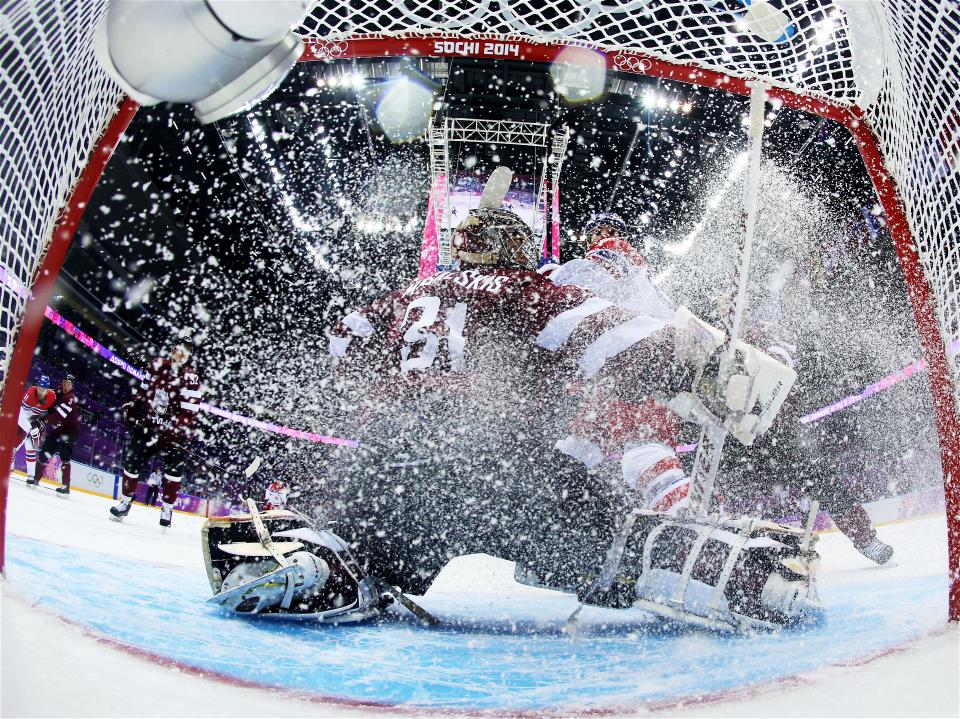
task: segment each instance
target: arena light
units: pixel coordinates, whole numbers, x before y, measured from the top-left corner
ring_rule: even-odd
[[[283,204],[294,227],[302,232],[313,233],[321,231],[323,227],[318,222],[305,219],[295,203],[294,199],[287,191],[285,185],[286,178],[278,167],[278,163],[271,153],[268,145],[266,132],[257,118],[251,115],[248,119],[252,134],[259,149],[270,169],[272,177],[280,193]]]
[[[401,74],[384,84],[384,91],[377,104],[374,113],[384,133],[390,141],[396,143],[412,141],[426,135],[434,100],[434,90],[418,79],[411,78],[406,74]]]
[[[677,256],[683,256],[689,253],[697,239],[706,225],[711,211],[719,207],[725,195],[746,168],[748,159],[747,153],[740,153],[734,161],[731,171],[715,194],[710,197],[707,202],[707,210],[704,216],[695,224],[690,233],[682,240],[678,242],[663,244],[664,252]]]
[[[606,85],[606,63],[603,55],[588,48],[576,47],[567,47],[559,53],[550,68],[550,74],[556,91],[568,101],[575,103],[595,99],[602,95]]]
[[[693,103],[680,97],[671,97],[652,90],[648,90],[642,95],[641,102],[644,108],[648,110],[670,110],[675,113],[679,113],[688,114],[692,111]]]
[[[94,48],[99,62],[130,97],[146,106],[166,101],[191,104],[200,122],[209,123],[247,109],[268,95],[284,78],[303,52],[304,42],[290,31],[301,22],[306,10],[307,0],[180,0],[165,2],[146,0],[112,0],[106,14],[96,30]]]

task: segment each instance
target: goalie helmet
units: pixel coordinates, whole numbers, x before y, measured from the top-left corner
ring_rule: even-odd
[[[486,265],[535,270],[540,256],[530,230],[520,217],[508,210],[479,208],[471,211],[469,216],[458,226],[454,233],[453,240],[455,255],[461,262],[472,265]]]

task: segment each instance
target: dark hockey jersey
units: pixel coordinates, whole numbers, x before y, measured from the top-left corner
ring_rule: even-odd
[[[672,328],[650,333],[651,318],[630,313],[576,286],[560,286],[533,271],[495,268],[445,272],[417,280],[344,317],[330,335],[330,353],[345,359],[346,371],[352,380],[387,389],[465,388],[488,394],[508,385],[511,379],[549,383],[602,379],[621,397],[635,398],[675,391],[685,372],[673,362]]]
[[[329,473],[337,481],[318,485],[318,497],[341,535],[357,545],[357,553],[373,573],[414,592],[423,592],[449,557],[482,551],[560,576],[564,584],[579,585],[601,563],[623,502],[617,488],[553,447],[569,431],[569,420],[581,402],[580,385],[599,384],[612,395],[634,402],[655,392],[675,391],[686,375],[673,358],[673,328],[650,332],[649,319],[619,309],[579,287],[558,285],[536,272],[497,268],[443,273],[415,281],[346,316],[331,332],[330,347],[343,383],[347,420],[355,420],[360,447],[341,453]],[[360,387],[356,405],[349,393]]]
[[[196,370],[189,366],[175,366],[169,358],[156,358],[151,365],[149,374],[142,382],[127,410],[128,420],[144,424],[165,435],[176,438],[186,439],[195,424],[201,396],[199,376]]]
[[[79,431],[81,420],[80,400],[72,390],[66,393],[60,392],[55,406],[49,411],[47,426],[59,428],[61,432],[72,433]]]

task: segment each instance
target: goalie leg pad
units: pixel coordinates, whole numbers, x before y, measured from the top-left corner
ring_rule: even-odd
[[[207,572],[214,595],[207,601],[226,607],[239,614],[281,619],[300,619],[334,623],[361,621],[377,615],[381,608],[375,578],[364,575],[345,542],[331,532],[314,526],[299,515],[282,509],[263,514],[209,519],[201,530],[202,544]],[[258,517],[264,529],[262,537],[254,524]]]
[[[751,628],[773,629],[817,616],[822,610],[815,587],[816,552],[802,545],[803,531],[754,519],[724,520],[714,517],[703,519],[678,519],[661,513],[643,512],[636,523],[618,574],[618,585],[604,596],[591,598],[591,603],[622,606],[614,602],[625,595],[623,583],[632,583],[635,604],[664,616],[722,630],[741,630]]]

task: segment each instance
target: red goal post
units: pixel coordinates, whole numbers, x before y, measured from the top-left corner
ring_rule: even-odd
[[[363,4],[342,0],[317,1],[300,30],[307,42],[304,62],[371,57],[485,57],[550,62],[568,45],[586,46],[602,54],[610,71],[648,75],[747,95],[747,80],[761,79],[786,106],[836,121],[848,129],[857,145],[885,212],[908,289],[929,372],[938,430],[947,501],[951,619],[960,619],[960,392],[956,360],[946,349],[960,333],[960,106],[960,12],[954,4],[914,0],[888,0],[874,5],[872,20],[849,3],[808,0],[754,0],[753,7],[778,6],[790,19],[796,33],[785,43],[770,42],[751,34],[753,19],[736,0],[692,3],[681,0],[501,0],[495,9],[488,0],[373,0]],[[0,272],[0,339],[3,388],[0,445],[9,457],[20,398],[46,301],[85,204],[117,140],[136,109],[99,68],[92,51],[93,30],[106,8],[106,0],[15,0],[0,12],[0,116],[4,133],[0,146]],[[885,67],[864,108],[857,103],[868,94],[857,82],[864,70],[855,63],[856,23],[875,22]],[[0,564],[8,480],[8,462],[0,458]]]

